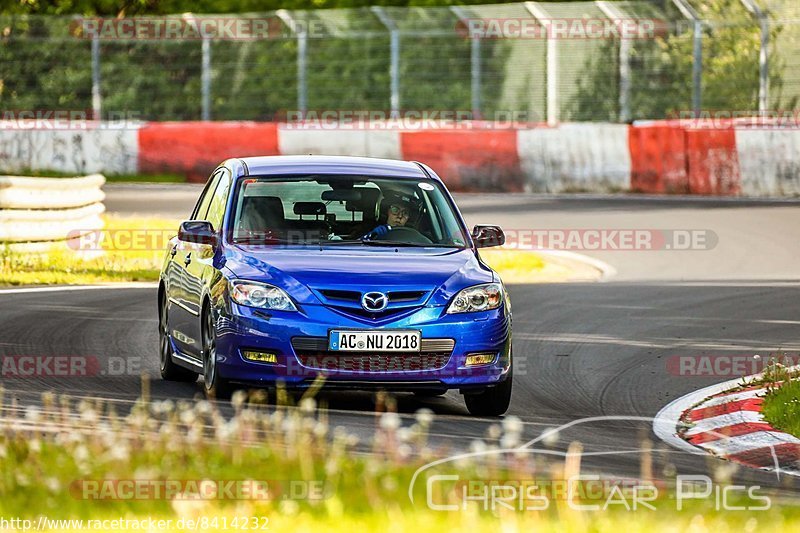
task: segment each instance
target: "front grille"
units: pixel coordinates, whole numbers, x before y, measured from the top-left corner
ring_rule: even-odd
[[[328,351],[328,338],[320,337],[294,337],[291,342],[298,359],[303,366],[320,370],[358,372],[372,373],[377,372],[411,372],[441,369],[447,365],[453,350],[455,343],[453,339],[421,339],[421,351],[412,353],[393,352],[371,353],[363,353]]]
[[[357,291],[340,290],[330,289],[326,289],[320,291],[325,298],[329,300],[339,300],[343,301],[356,302],[360,303],[361,293]]]

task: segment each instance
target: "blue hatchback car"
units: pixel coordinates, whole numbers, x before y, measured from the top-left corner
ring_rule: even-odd
[[[306,388],[323,376],[324,387],[409,392],[431,397],[458,388],[473,415],[499,415],[507,412],[512,390],[512,336],[510,299],[498,275],[481,260],[478,248],[503,244],[505,238],[499,226],[477,226],[470,232],[441,179],[426,164],[371,158],[314,156],[279,156],[228,159],[213,172],[191,215],[170,242],[162,268],[158,293],[161,372],[163,379],[192,382],[202,373],[207,395],[221,398],[237,385],[269,387],[281,382],[288,388]]]

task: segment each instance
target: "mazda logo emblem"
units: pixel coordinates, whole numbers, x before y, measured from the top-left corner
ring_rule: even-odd
[[[384,293],[378,292],[368,292],[363,295],[361,302],[362,307],[366,310],[375,312],[384,310],[388,304],[388,298]]]

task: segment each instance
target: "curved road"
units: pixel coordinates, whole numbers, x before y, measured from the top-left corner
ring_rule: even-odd
[[[655,446],[654,469],[657,476],[667,469],[683,474],[709,473],[725,463],[673,449],[655,439],[648,419],[673,398],[734,376],[680,376],[678,356],[770,354],[778,350],[800,354],[800,285],[797,266],[799,244],[794,230],[800,226],[800,207],[792,202],[740,201],[665,198],[513,195],[461,195],[457,199],[469,223],[497,222],[507,228],[654,229],[699,229],[713,231],[719,242],[712,250],[679,251],[591,252],[617,269],[618,275],[612,282],[592,284],[521,285],[510,287],[514,308],[515,388],[509,413],[523,419],[525,439],[532,439],[551,427],[589,417],[644,417],[640,420],[602,420],[582,422],[561,432],[554,450],[564,450],[571,441],[581,441],[585,452],[604,454],[584,457],[585,468],[613,476],[639,476],[641,442],[648,440]],[[7,396],[16,396],[21,407],[39,402],[41,392],[51,390],[71,395],[109,398],[124,404],[133,401],[141,392],[140,371],[150,375],[153,398],[193,398],[199,396],[200,385],[165,383],[157,379],[155,287],[50,292],[0,291],[0,354],[6,362],[9,356],[88,356],[97,377],[2,377]],[[437,413],[432,440],[433,446],[460,450],[468,448],[472,438],[481,438],[497,419],[469,418],[460,396],[452,392],[441,398],[421,400],[409,395],[398,396],[398,406],[408,426],[415,410],[425,405]],[[376,426],[371,395],[343,392],[324,396],[331,410],[331,421],[367,438]],[[159,212],[179,217],[190,209],[197,189],[176,187],[169,213],[139,190],[133,193],[129,187],[109,188],[109,210],[121,213]],[[736,480],[794,488],[795,480],[778,479],[772,474],[739,468]]]

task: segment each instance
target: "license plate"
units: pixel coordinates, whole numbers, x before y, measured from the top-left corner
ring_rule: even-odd
[[[329,351],[338,351],[368,352],[372,351],[389,352],[420,352],[421,332],[410,330],[400,331],[396,330],[390,331],[365,331],[343,330],[332,330],[329,337]]]

